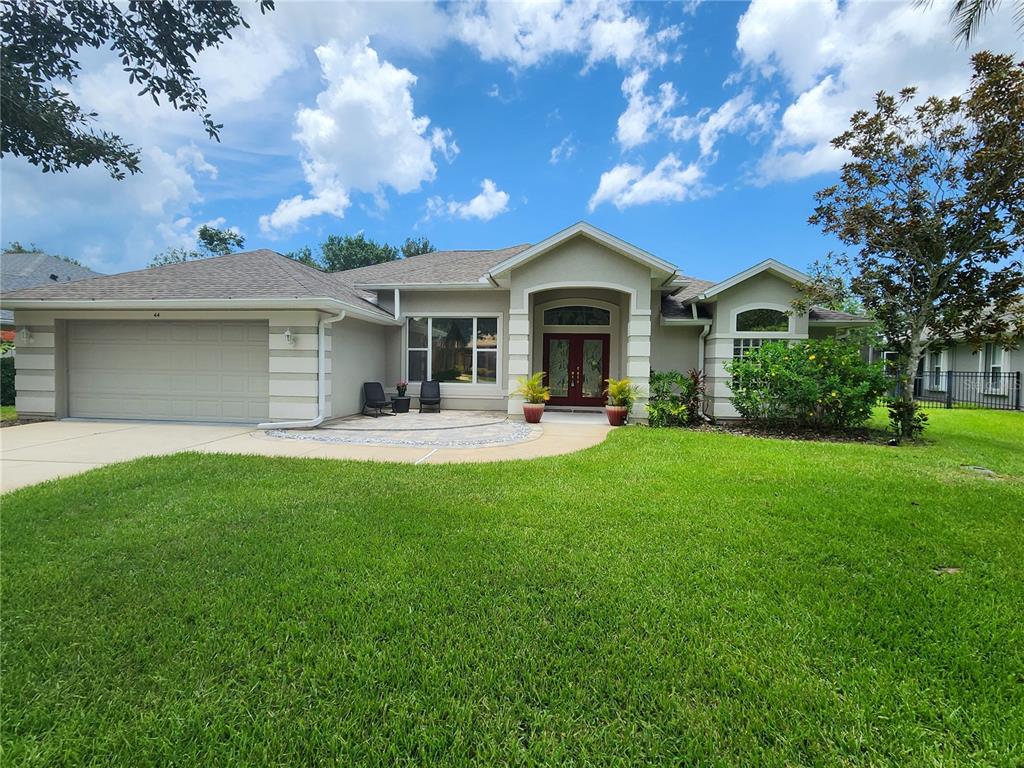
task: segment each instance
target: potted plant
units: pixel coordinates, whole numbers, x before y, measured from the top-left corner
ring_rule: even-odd
[[[537,372],[528,377],[521,377],[517,380],[519,385],[514,394],[522,396],[524,400],[523,408],[524,418],[527,423],[539,423],[543,414],[546,402],[550,397],[550,388],[544,385],[545,372]]]
[[[408,385],[408,382],[404,380],[399,380],[396,384],[397,393],[399,397],[405,397]]]
[[[621,426],[626,422],[629,412],[639,392],[639,388],[627,378],[617,379],[608,378],[606,392],[608,399],[605,410],[610,426]]]

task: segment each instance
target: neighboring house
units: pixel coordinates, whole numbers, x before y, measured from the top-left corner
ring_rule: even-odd
[[[72,263],[58,257],[40,252],[14,252],[4,251],[0,257],[0,291],[8,292],[34,286],[68,282],[87,278],[100,276],[100,274],[83,266]],[[14,320],[12,310],[0,310],[0,337],[4,341],[14,341]]]
[[[0,304],[16,311],[17,325],[30,333],[18,339],[17,408],[24,415],[299,423],[313,426],[322,419],[360,412],[362,381],[382,381],[390,390],[399,379],[408,379],[413,398],[425,378],[440,379],[444,408],[502,410],[521,415],[520,399],[508,396],[519,376],[544,369],[552,390],[551,407],[601,407],[606,378],[628,376],[646,392],[650,370],[704,368],[708,376],[710,413],[719,418],[735,418],[724,363],[767,340],[817,338],[868,322],[854,315],[816,309],[804,314],[788,314],[806,275],[770,259],[717,284],[685,276],[672,264],[581,221],[537,244],[482,251],[442,251],[339,273],[323,273],[268,250],[258,250],[71,283],[30,288],[2,295]],[[643,419],[645,399],[639,399],[634,414]]]
[[[1018,336],[1015,343],[1008,348],[992,340],[977,346],[958,340],[944,347],[929,347],[920,360],[914,385],[916,399],[950,405],[967,404],[999,409],[1024,409],[1024,393],[1021,388],[1024,377],[1024,351],[1021,347],[1022,338]],[[897,353],[874,347],[868,349],[868,361],[892,361],[889,371],[894,376]]]

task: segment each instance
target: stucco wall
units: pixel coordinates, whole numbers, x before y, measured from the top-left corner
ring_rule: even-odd
[[[388,388],[387,369],[386,336],[392,328],[347,318],[330,326],[331,346],[333,362],[330,384],[331,398],[331,415],[337,417],[360,413],[363,404],[362,387],[363,382],[378,381]]]
[[[652,326],[651,349],[651,369],[658,371],[668,371],[673,370],[685,373],[699,367],[699,351],[701,327],[689,326],[664,326],[654,322]]]

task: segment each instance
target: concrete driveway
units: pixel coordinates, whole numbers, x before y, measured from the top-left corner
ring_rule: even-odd
[[[300,440],[276,439],[249,426],[142,422],[65,420],[33,423],[0,429],[0,493],[52,479],[76,474],[109,464],[143,457],[189,451],[295,457],[347,459],[419,463],[473,462],[532,458],[572,452],[601,442],[609,430],[608,426],[574,423],[552,423],[535,439],[513,445],[485,448],[440,448],[387,445],[343,445]]]

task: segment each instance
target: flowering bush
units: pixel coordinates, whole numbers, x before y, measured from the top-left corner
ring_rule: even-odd
[[[857,346],[830,338],[823,340],[807,340],[787,345],[783,342],[770,342],[725,365],[732,377],[733,404],[746,421],[771,426],[786,422],[825,432],[847,431],[864,423],[871,415],[872,410],[887,388],[881,365],[864,362]]]

